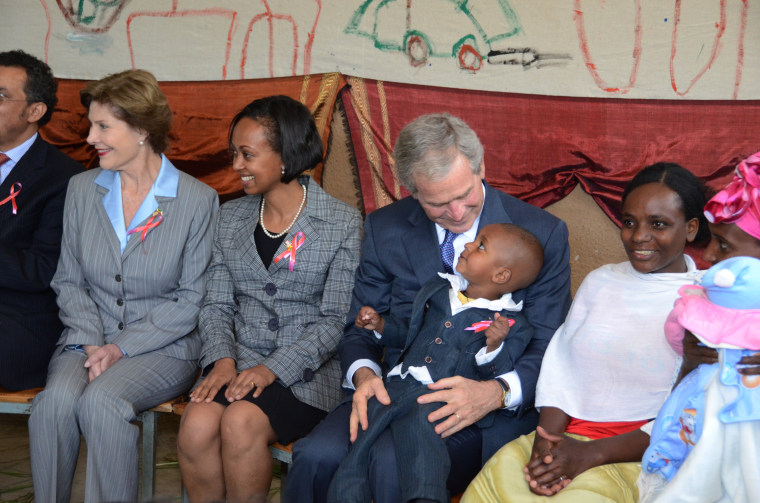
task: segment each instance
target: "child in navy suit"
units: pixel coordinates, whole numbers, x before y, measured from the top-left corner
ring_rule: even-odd
[[[371,330],[384,339],[405,337],[404,350],[386,377],[386,386],[391,402],[386,406],[373,397],[368,404],[368,425],[363,425],[357,435],[352,433],[353,446],[335,474],[327,499],[332,502],[365,502],[371,500],[368,478],[369,452],[373,443],[386,428],[390,428],[401,470],[399,474],[403,501],[450,501],[446,486],[450,462],[444,442],[427,418],[441,403],[417,404],[417,398],[428,391],[426,385],[446,377],[457,376],[482,380],[493,379],[510,371],[531,340],[533,330],[521,312],[522,302],[514,303],[511,292],[527,287],[537,278],[543,263],[543,250],[537,239],[527,230],[512,224],[491,224],[481,229],[474,242],[466,244],[455,268],[460,275],[441,274],[425,284],[415,298],[408,333],[398,334],[385,331],[385,321],[372,307],[364,306],[357,315],[356,326]]]

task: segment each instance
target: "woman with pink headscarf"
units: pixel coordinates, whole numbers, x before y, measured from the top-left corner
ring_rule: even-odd
[[[760,259],[760,152],[756,152],[740,163],[736,168],[733,181],[706,203],[705,214],[709,222],[711,241],[703,253],[703,259],[713,264],[735,256],[746,256]],[[718,354],[715,349],[698,344],[697,338],[688,331],[683,341],[684,359],[679,379],[686,375],[702,363],[712,364],[718,362]],[[744,357],[740,362],[739,373],[745,375],[760,375],[760,351],[751,356]]]

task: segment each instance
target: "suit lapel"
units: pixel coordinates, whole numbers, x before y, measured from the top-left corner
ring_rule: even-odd
[[[438,272],[443,270],[443,266],[435,226],[427,217],[421,207],[418,206],[408,219],[410,226],[403,234],[400,241],[407,255],[408,262],[412,267],[419,284],[423,284]]]
[[[260,205],[260,196],[245,196],[245,200],[248,205],[248,210],[240,218],[240,226],[239,231],[234,238],[234,242],[236,249],[240,250],[241,257],[244,263],[253,269],[253,273],[257,275],[270,274],[264,267],[255,245],[254,232],[258,222]]]
[[[113,255],[113,257],[117,262],[121,262],[122,256],[120,248],[120,244],[110,219],[105,209],[102,199],[105,194],[108,193],[108,189],[98,184],[94,184],[96,190],[95,194],[96,200],[94,205],[97,216],[98,224],[101,228],[106,242]]]
[[[414,341],[422,328],[422,324],[426,313],[426,306],[437,293],[442,289],[448,290],[449,286],[448,281],[435,275],[440,281],[425,283],[415,297],[412,309],[412,313],[406,338],[404,348],[397,359],[393,366],[399,363],[410,349]],[[449,309],[445,306],[444,309]]]
[[[485,194],[484,205],[479,222],[478,229],[479,232],[485,225],[487,225],[494,223],[512,223],[511,219],[502,204],[498,192],[485,182]]]
[[[127,244],[121,256],[123,262],[136,249],[144,246],[141,240],[142,231],[140,231],[128,236]],[[164,196],[156,196],[155,198],[158,203],[158,209],[163,210],[163,218],[166,219],[172,218],[172,211],[176,198]],[[146,235],[146,242],[150,239],[151,232],[157,231],[160,226],[165,224],[164,220],[160,225],[149,230]],[[152,215],[152,214],[139,223],[137,227],[146,225]]]
[[[13,204],[10,199],[0,207],[0,221],[8,221],[22,213],[25,200],[33,200],[36,196],[34,192],[37,182],[46,174],[45,157],[46,145],[39,135],[24,156],[20,159],[0,186],[0,201],[4,200],[10,196],[12,189],[17,193],[15,200],[18,208],[17,215],[13,215],[12,210]],[[20,183],[23,187],[19,190],[13,188],[15,183]]]
[[[328,215],[328,208],[322,192],[318,189],[316,184],[309,179],[307,180],[298,180],[302,183],[307,183],[307,201],[302,213],[298,218],[286,237],[277,249],[270,266],[270,270],[273,275],[276,270],[289,267],[289,257],[285,257],[275,264],[274,260],[287,250],[288,242],[292,244],[298,232],[303,232],[304,236],[303,245],[296,250],[296,268],[298,263],[298,255],[305,251],[318,249],[320,237],[316,227],[312,224],[312,218],[322,218],[321,215]]]

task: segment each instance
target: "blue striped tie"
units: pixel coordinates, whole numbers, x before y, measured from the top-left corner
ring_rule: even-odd
[[[454,233],[447,229],[444,239],[440,246],[441,254],[442,259],[445,271],[450,274],[453,274],[454,249],[453,242],[459,234]]]

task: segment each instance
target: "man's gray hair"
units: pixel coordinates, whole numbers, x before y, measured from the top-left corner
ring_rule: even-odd
[[[420,116],[402,129],[397,140],[394,151],[394,157],[401,182],[412,194],[418,193],[414,178],[423,177],[432,180],[440,180],[448,175],[457,156],[461,154],[468,160],[473,173],[480,174],[483,155],[483,147],[476,133],[462,120],[448,113],[438,113]]]

